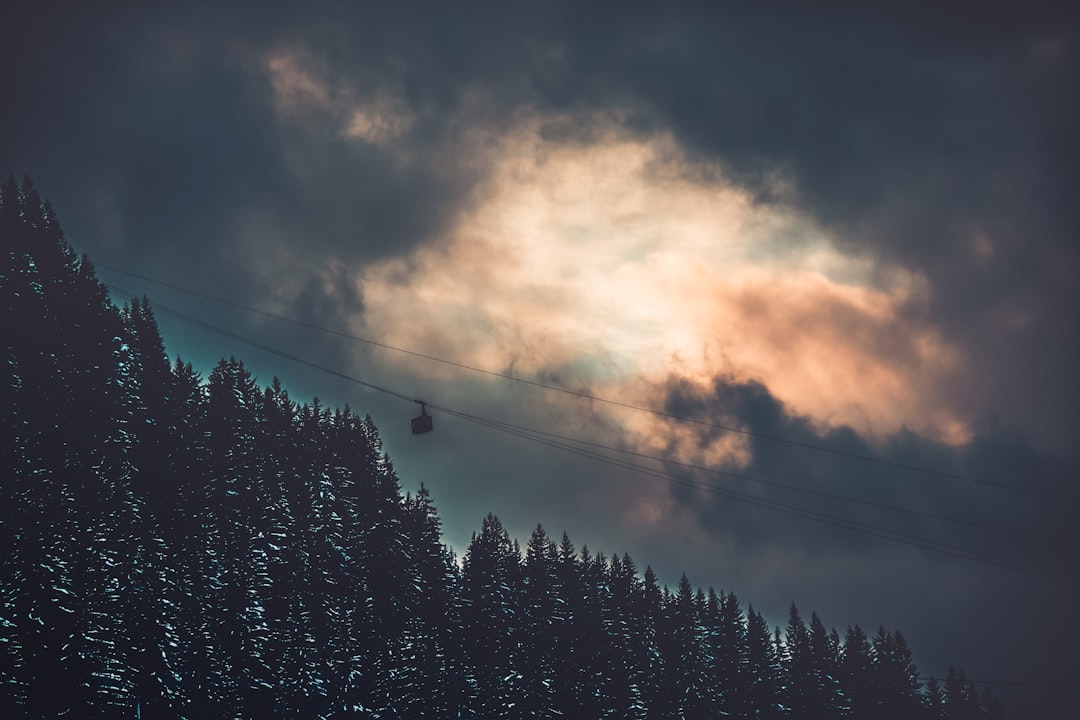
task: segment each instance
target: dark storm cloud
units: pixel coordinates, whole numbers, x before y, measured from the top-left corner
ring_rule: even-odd
[[[671,14],[645,7],[565,4],[526,11],[483,6],[325,6],[317,13],[272,4],[253,14],[234,4],[163,12],[106,10],[67,19],[65,12],[30,11],[8,49],[10,85],[22,109],[3,136],[21,151],[3,153],[49,176],[64,163],[83,169],[81,183],[96,181],[138,235],[198,221],[195,244],[219,239],[238,207],[267,211],[306,241],[351,250],[361,258],[406,249],[432,232],[465,178],[396,171],[388,159],[342,140],[299,138],[273,118],[268,80],[251,62],[275,47],[302,46],[325,65],[330,78],[368,88],[388,82],[421,117],[411,141],[431,150],[470,88],[484,88],[494,99],[482,124],[523,103],[559,111],[624,105],[639,127],[669,128],[687,145],[722,159],[726,167],[767,198],[772,191],[767,180],[777,169],[796,178],[801,200],[824,221],[836,224],[853,253],[883,251],[920,269],[945,273],[957,265],[957,225],[988,217],[1045,234],[1062,228],[1031,227],[1032,218],[1066,212],[1064,181],[1075,177],[1075,147],[1065,115],[1076,108],[1062,91],[1075,76],[1076,35],[1056,17],[1034,11],[1018,17],[917,8],[875,15],[841,3],[777,14],[722,7]],[[302,182],[286,164],[289,148],[305,161]],[[363,229],[362,239],[341,237],[343,227]],[[865,232],[865,223],[883,218],[890,226]]]
[[[915,536],[932,538],[956,546],[1062,573],[1068,562],[1065,551],[1080,541],[1072,525],[1070,502],[1075,502],[1068,463],[1038,454],[1026,440],[1006,428],[988,427],[960,447],[944,445],[903,429],[874,447],[847,426],[818,430],[809,419],[793,414],[761,384],[718,377],[707,394],[673,380],[665,409],[672,414],[747,431],[749,463],[729,465],[726,470],[754,480],[704,474],[699,478],[708,484],[862,523]],[[890,541],[864,536],[853,547],[851,533],[807,520],[763,526],[758,522],[763,511],[753,506],[734,513],[730,500],[675,487],[671,491],[697,513],[702,524],[716,532],[739,532],[747,542],[782,541],[832,552],[840,548],[872,554]],[[731,432],[715,427],[695,425],[700,446],[707,447]],[[838,502],[837,497],[859,499],[872,505]],[[829,494],[833,497],[803,493],[794,488]],[[897,512],[889,507],[915,510],[918,514]],[[854,456],[874,458],[883,462],[861,460]],[[938,473],[915,471],[912,467],[928,469]],[[941,516],[963,522],[946,522]]]
[[[266,55],[288,41],[301,43],[321,35],[290,35],[260,12],[248,18],[227,5],[225,10],[149,13],[144,9],[105,5],[101,12],[46,5],[25,11],[18,33],[5,44],[4,95],[11,112],[5,113],[0,156],[13,172],[30,171],[49,194],[66,198],[66,223],[80,241],[80,248],[161,267],[178,264],[203,288],[238,283],[241,293],[266,292],[246,266],[249,247],[238,245],[237,236],[270,228],[275,236],[315,255],[328,254],[360,261],[405,251],[434,231],[461,191],[460,184],[443,181],[425,164],[402,165],[390,152],[341,137],[338,132],[316,133],[277,118]],[[419,152],[425,148],[425,138],[415,138]],[[269,13],[280,22],[290,17]]]
[[[666,411],[750,431],[751,462],[728,469],[758,482],[698,472],[696,481],[863,524],[864,529],[904,533],[898,543],[724,497],[672,485],[671,494],[721,544],[727,538],[755,561],[734,569],[742,595],[782,620],[783,608],[775,600],[791,595],[806,611],[817,605],[828,623],[895,622],[919,650],[917,660],[923,672],[938,673],[960,647],[970,654],[965,662],[989,673],[1013,666],[1017,658],[1029,658],[1026,670],[1055,682],[1066,682],[1067,651],[1052,651],[1056,637],[1077,635],[1080,629],[1068,616],[1067,599],[1080,590],[1073,567],[1080,537],[1075,524],[1075,466],[1068,460],[1048,458],[1008,428],[988,426],[962,447],[949,447],[904,430],[887,439],[881,447],[871,447],[848,427],[820,431],[807,419],[793,414],[760,384],[720,378],[705,392],[672,381]],[[1049,494],[1036,495],[820,452],[807,445],[955,474],[1001,485],[1023,486]],[[913,548],[906,543],[923,537],[991,557],[991,564]],[[714,442],[727,431],[697,426],[702,447]],[[1058,692],[1040,698],[1051,714],[1068,706]],[[1042,572],[1017,571],[994,564],[1000,561],[1019,563]],[[833,494],[832,498],[809,495],[770,482]],[[1014,707],[1034,708],[1032,697],[1013,695]],[[1019,630],[1008,618],[1019,612],[1030,618]],[[974,629],[1001,624],[1009,627],[991,635]],[[836,496],[870,501],[873,507],[836,500]],[[766,439],[766,435],[805,445],[798,447]],[[883,506],[914,510],[925,515],[901,513]],[[866,612],[871,606],[878,615],[871,621]],[[978,523],[977,527],[940,517]],[[686,476],[687,470],[676,467],[671,471]]]

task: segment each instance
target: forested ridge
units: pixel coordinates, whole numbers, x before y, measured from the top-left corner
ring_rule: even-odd
[[[816,613],[805,619],[793,603],[786,628],[775,628],[733,594],[695,588],[685,574],[673,591],[626,555],[595,553],[536,529],[523,550],[492,514],[484,518],[460,562],[442,540],[439,519],[428,490],[404,494],[372,420],[353,411],[294,401],[278,380],[261,388],[240,360],[223,358],[205,379],[179,359],[171,363],[146,299],[116,308],[87,258],[74,255],[51,208],[29,180],[4,182],[0,195],[0,492],[0,712],[4,717],[565,718],[687,718],[989,720],[1001,717],[1000,706],[953,669],[942,683],[924,682],[899,631],[828,630]]]

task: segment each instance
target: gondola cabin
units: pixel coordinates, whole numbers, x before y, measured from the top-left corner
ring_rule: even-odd
[[[412,418],[411,422],[412,434],[417,435],[427,433],[433,431],[433,420],[431,416],[426,413],[426,408],[424,403],[420,403],[422,411],[420,416]]]

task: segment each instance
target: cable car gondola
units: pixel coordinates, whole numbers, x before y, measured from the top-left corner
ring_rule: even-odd
[[[421,406],[421,415],[416,417],[412,418],[411,423],[412,434],[417,435],[433,431],[433,420],[431,416],[426,413],[425,402],[417,401]]]

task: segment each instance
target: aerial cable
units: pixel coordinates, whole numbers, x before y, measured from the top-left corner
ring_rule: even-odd
[[[496,430],[541,444],[685,487],[696,488],[740,502],[815,521],[823,524],[962,559],[974,561],[1002,568],[1050,578],[1058,578],[1056,574],[1032,565],[1006,559],[955,545],[891,530],[867,523],[841,518],[816,511],[746,494],[682,476],[675,475],[597,453],[508,427],[500,423],[432,404],[431,407],[453,416]]]
[[[887,466],[914,472],[973,483],[1002,490],[1058,499],[1067,499],[1060,494],[1045,490],[991,481],[957,473],[935,469],[791,439],[713,422],[603,397],[555,385],[478,367],[403,348],[245,305],[102,263],[95,263],[95,267],[119,273],[207,300],[328,334],[458,368],[474,372],[621,408],[647,413],[668,419],[764,440],[784,445]]]
[[[741,502],[808,519],[828,525],[886,539],[901,544],[1016,571],[1055,577],[1041,568],[999,558],[968,549],[851,520],[844,519],[807,509],[753,496],[613,458],[554,440],[512,428],[498,422],[430,403],[425,403],[433,409],[541,444],[680,485],[697,488]],[[421,402],[403,393],[342,373],[251,339],[156,302],[150,301],[150,306],[162,313],[193,324],[206,330],[281,357],[408,402]],[[112,291],[130,298],[137,298],[135,294],[115,286],[107,286]]]
[[[569,442],[680,467],[793,491],[861,505],[963,525],[1004,534],[1022,535],[1041,540],[1058,543],[1059,539],[1025,529],[1004,527],[981,522],[902,507],[790,484],[754,477],[747,475],[694,464],[582,439],[570,437],[551,432],[488,419],[487,422],[522,432],[546,437],[559,441]],[[444,409],[432,404],[433,408]]]
[[[849,520],[725,489],[686,477],[674,475],[629,462],[619,460],[561,443],[503,428],[495,423],[473,420],[479,424],[545,445],[682,486],[700,489],[741,502],[808,519],[828,525],[963,559],[976,561],[1007,569],[1049,577],[1055,576],[1038,567],[1008,560],[942,542],[905,534],[868,524]]]
[[[1071,690],[1073,686],[1062,683],[1056,683],[1025,681],[995,680],[979,680],[969,679],[965,677],[965,682],[972,685],[1019,687],[1050,689]],[[947,681],[945,677],[939,677],[932,675],[918,675],[919,679],[926,680],[934,680],[944,684]]]
[[[156,302],[149,301],[152,308],[164,315],[170,316],[187,322],[214,333],[312,368],[406,401],[420,403],[421,401],[390,389],[349,376],[329,368],[277,349],[255,340],[241,336],[233,332]],[[118,287],[106,284],[107,288],[114,292],[133,299],[137,299],[137,295]]]
[[[543,435],[558,440],[569,441],[681,467],[794,491],[897,512],[926,517],[932,519],[966,525],[996,532],[1023,534],[1046,540],[1055,540],[1044,535],[1023,530],[999,527],[994,525],[881,503],[749,476],[744,474],[700,466],[620,448],[613,447],[577,438],[572,438],[544,431],[488,420],[492,423],[524,432]],[[230,338],[314,368],[402,399],[410,400],[421,405],[422,414],[414,424],[414,435],[430,431],[431,425],[430,417],[426,415],[424,402],[345,375],[295,356],[277,350],[257,341],[247,339],[194,317],[157,303],[151,303],[165,315],[173,316]],[[111,285],[107,287],[123,295],[134,297],[130,292]],[[432,408],[455,412],[432,404]]]

